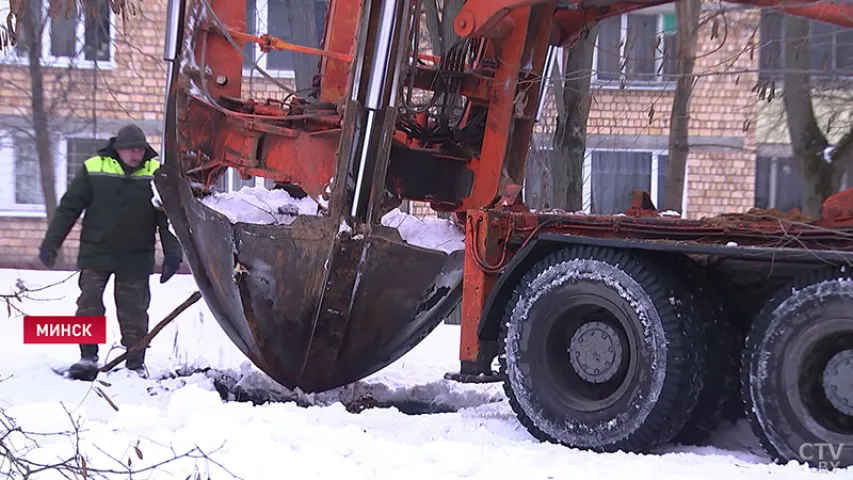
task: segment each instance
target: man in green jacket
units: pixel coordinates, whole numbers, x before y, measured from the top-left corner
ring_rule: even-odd
[[[154,271],[155,247],[155,231],[159,235],[164,254],[160,283],[164,283],[176,273],[182,260],[182,252],[178,241],[170,231],[167,216],[152,204],[153,192],[150,184],[159,165],[156,152],[147,142],[143,131],[137,125],[129,124],[120,129],[96,155],[86,160],[73,179],[51,219],[39,253],[40,261],[49,268],[54,266],[58,250],[80,215],[84,212],[77,265],[80,270],[79,285],[81,292],[78,298],[76,314],[83,316],[101,316],[105,314],[103,295],[108,280],[115,274],[115,300],[122,345],[129,347],[137,343],[148,332],[149,320],[147,311],[150,303],[149,277]],[[95,379],[98,366],[98,345],[80,345],[81,359],[70,368],[69,376],[76,379]],[[145,349],[140,349],[127,357],[126,367],[144,377]]]

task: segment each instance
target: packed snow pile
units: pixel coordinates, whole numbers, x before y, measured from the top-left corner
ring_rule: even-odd
[[[287,225],[293,222],[297,215],[317,215],[319,208],[319,204],[307,196],[301,199],[294,198],[284,190],[272,190],[259,186],[250,187],[246,186],[235,192],[215,193],[202,198],[202,203],[227,217],[233,223],[243,222],[243,223]]]
[[[410,243],[427,248],[441,250],[448,252],[464,249],[464,242],[465,236],[462,229],[449,220],[434,218],[428,218],[420,219],[413,215],[405,213],[398,209],[394,209],[382,218],[382,225],[398,229],[403,239]]]
[[[244,187],[238,191],[225,193],[215,193],[201,198],[202,203],[227,217],[233,223],[247,223],[277,225],[290,225],[298,215],[317,215],[322,206],[316,201],[307,196],[297,200],[284,190],[272,190],[259,186],[254,187]],[[433,218],[422,219],[395,208],[381,219],[382,225],[398,229],[403,240],[417,246],[447,252],[464,249],[464,231],[449,220]]]

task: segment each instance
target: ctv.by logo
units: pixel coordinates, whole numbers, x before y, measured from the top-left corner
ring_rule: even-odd
[[[801,459],[806,462],[811,463],[820,470],[831,470],[840,466],[841,462],[841,457],[844,451],[845,447],[853,448],[853,445],[825,443],[803,443],[799,448],[799,455]]]

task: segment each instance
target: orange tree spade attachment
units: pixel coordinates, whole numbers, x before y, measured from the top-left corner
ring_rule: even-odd
[[[751,370],[774,362],[762,353],[784,349],[769,328],[774,292],[788,280],[806,288],[813,268],[853,261],[853,203],[849,190],[827,200],[821,220],[810,221],[753,213],[702,220],[661,218],[645,192],[637,192],[627,216],[531,212],[520,197],[549,47],[571,46],[598,21],[669,1],[468,0],[452,21],[460,40],[439,56],[421,49],[420,0],[330,0],[321,46],[308,47],[263,33],[247,34],[245,0],[171,0],[164,58],[169,61],[162,153],[164,163],[155,183],[207,304],[229,337],[255,364],[283,386],[310,391],[327,390],[362,379],[395,361],[416,345],[460,302],[462,306],[461,371],[451,378],[501,380],[520,421],[536,438],[594,450],[647,451],[670,440],[695,438],[718,421],[738,382],[738,354],[744,354],[744,398],[765,447],[776,459],[797,458],[797,443],[851,439],[850,413],[838,406],[852,400],[838,390],[852,344],[814,350],[798,345],[812,375],[800,382],[804,392],[827,392],[818,404],[827,425],[819,432],[805,406],[777,408],[755,399],[783,396],[792,380]],[[200,200],[230,167],[245,177],[260,176],[297,197],[310,197],[323,206],[316,212],[275,226],[233,222]],[[465,232],[465,248],[449,254],[404,242],[396,229],[383,225],[381,219],[404,200],[428,202],[435,211],[450,212]],[[284,50],[318,57],[313,86],[302,92],[263,70],[243,48],[250,43],[263,52]],[[738,0],[731,2],[773,8],[851,28],[853,5],[841,2]],[[732,326],[716,314],[730,308],[705,291],[711,275],[735,282],[732,310],[755,321]],[[259,72],[282,96],[260,99],[244,91],[243,68]],[[822,326],[837,339],[853,339],[853,328]],[[768,417],[791,427],[781,433],[767,426]],[[499,356],[502,373],[492,376],[490,361]],[[430,99],[426,107],[413,103],[416,95]],[[853,464],[853,447],[840,460]],[[850,306],[843,295],[829,299]]]

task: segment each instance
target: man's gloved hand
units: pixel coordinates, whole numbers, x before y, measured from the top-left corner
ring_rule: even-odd
[[[160,278],[160,283],[162,284],[166,282],[178,271],[181,261],[178,257],[166,257],[164,258],[162,266],[162,272]]]
[[[56,260],[57,256],[57,250],[50,247],[42,246],[39,251],[39,259],[46,267],[51,268],[55,265]]]

